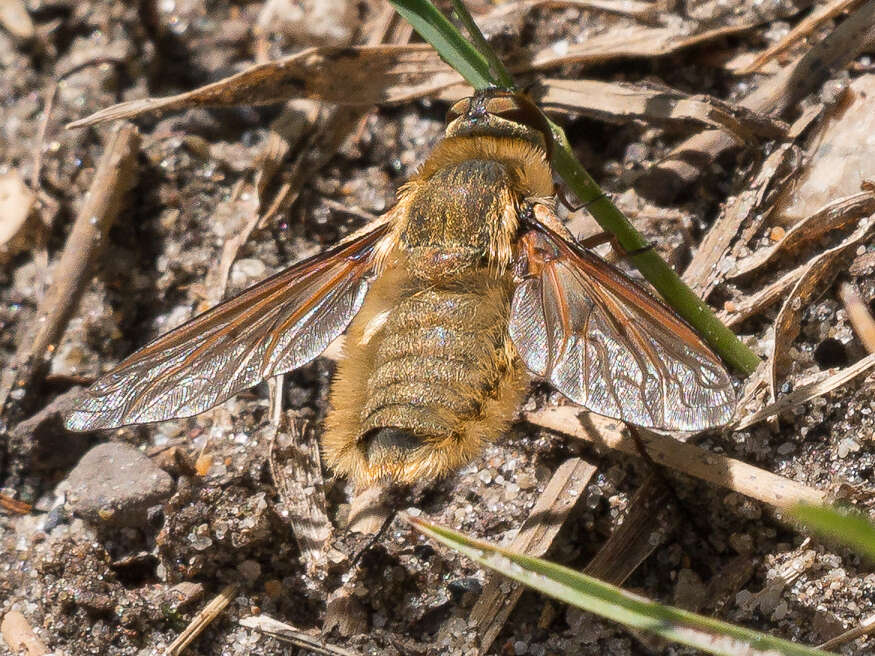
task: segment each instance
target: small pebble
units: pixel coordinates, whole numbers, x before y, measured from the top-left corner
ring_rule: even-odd
[[[853,452],[855,453],[859,451],[861,447],[853,438],[847,437],[839,441],[837,448],[837,454],[839,458],[846,458],[849,454]]]
[[[171,495],[173,488],[172,478],[137,449],[121,442],[109,442],[95,447],[86,453],[67,477],[68,503],[74,513],[90,521],[113,525],[138,527],[146,524],[148,508],[160,503]]]
[[[535,488],[537,484],[537,481],[534,476],[529,473],[521,473],[517,478],[517,484],[521,490],[529,490]]]

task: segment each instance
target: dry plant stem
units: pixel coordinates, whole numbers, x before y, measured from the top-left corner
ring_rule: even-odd
[[[774,416],[833,390],[845,384],[858,376],[875,368],[875,354],[870,354],[853,365],[840,370],[819,381],[797,388],[785,396],[731,425],[732,430],[740,430],[745,429],[759,422]]]
[[[58,84],[56,83],[50,87],[45,99],[43,109],[43,118],[40,124],[33,153],[33,170],[30,185],[34,191],[38,191],[41,187],[40,182],[40,178],[42,163],[42,154],[49,121],[57,93],[58,88]]]
[[[671,437],[649,433],[642,438],[653,461],[694,477],[729,489],[779,508],[785,508],[801,502],[816,504],[824,503],[827,493],[720,454],[714,453],[693,445],[680,442]],[[562,406],[524,414],[524,420],[534,424],[576,438],[633,455],[638,455],[638,450],[630,437],[624,434],[618,422],[590,414],[587,418],[588,426],[584,426],[577,417],[582,413],[578,407]]]
[[[296,646],[309,653],[314,653],[326,656],[359,656],[358,653],[320,640],[293,626],[279,621],[266,615],[258,615],[241,619],[238,624],[276,639]]]
[[[801,157],[796,156],[797,150],[792,144],[782,144],[768,156],[751,183],[740,193],[729,200],[700,243],[692,259],[683,274],[683,280],[705,299],[725,275],[716,266],[727,252],[744,224],[751,221],[753,215],[765,220],[772,208],[772,204],[786,180],[801,166]]]
[[[732,279],[748,274],[773,261],[781,254],[791,253],[805,245],[813,243],[829,232],[842,229],[861,218],[875,213],[875,194],[871,191],[863,191],[854,195],[832,201],[788,230],[782,239],[773,246],[758,249],[748,257],[738,262],[736,268],[727,275]]]
[[[137,172],[136,163],[140,139],[136,129],[132,124],[124,123],[114,129],[108,139],[88,192],[69,235],[59,262],[53,271],[53,284],[38,306],[34,322],[21,341],[13,361],[17,370],[7,379],[8,369],[0,386],[0,408],[4,404],[12,385],[27,386],[32,376],[37,375],[50,358],[52,350],[62,335],[91,277],[93,265],[104,245],[108,231],[120,212],[125,195],[134,184]]]
[[[130,117],[157,110],[170,110],[195,106],[275,103],[301,97],[343,104],[378,104],[400,103],[436,94],[453,86],[452,101],[470,91],[459,74],[446,65],[429,45],[342,48],[334,47],[310,48],[294,55],[251,67],[235,75],[186,93],[164,98],[148,98],[118,104],[71,123],[67,127],[81,127],[104,121]],[[731,34],[745,31],[765,21],[789,16],[787,12],[758,12],[751,18],[742,16],[737,23],[711,30],[691,20],[682,26],[634,27],[627,30],[611,31],[570,47],[562,55],[551,44],[510,69],[516,73],[555,68],[565,63],[593,64],[633,57],[656,57]],[[793,5],[793,12],[799,11],[801,0]],[[498,7],[493,14],[499,17],[504,7]]]
[[[290,417],[288,423],[288,445],[282,449],[282,457],[277,452],[276,437],[272,440],[269,456],[270,469],[278,492],[288,515],[288,519],[308,573],[315,573],[324,561],[324,547],[332,532],[332,527],[326,512],[326,504],[318,441],[309,433],[301,420]]]
[[[756,72],[765,64],[789,48],[795,43],[810,34],[826,21],[834,18],[845,11],[859,4],[860,0],[834,0],[833,2],[825,6],[815,8],[810,15],[800,22],[786,35],[776,43],[764,51],[750,64],[737,72],[740,75],[748,74]]]
[[[822,253],[808,263],[805,270],[786,299],[775,321],[773,347],[769,361],[771,398],[776,399],[778,378],[784,373],[789,347],[799,334],[802,313],[818,290],[830,283],[839,272],[842,265],[859,245],[866,240],[875,228],[875,217],[863,219],[852,234],[839,245]]]
[[[91,276],[92,265],[104,246],[108,232],[121,210],[125,194],[133,187],[136,179],[136,162],[140,141],[138,132],[133,125],[125,123],[114,129],[108,140],[86,197],[66,242],[60,261],[54,271],[52,285],[37,309],[35,335],[25,351],[16,355],[41,359],[48,355],[47,350],[59,340]]]
[[[875,615],[871,615],[865,619],[857,626],[817,646],[818,649],[826,650],[834,648],[861,637],[866,636],[875,631]]]
[[[274,104],[295,98],[305,98],[359,107],[367,105],[405,102],[432,94],[439,89],[462,82],[461,76],[446,65],[428,45],[371,45],[351,47],[320,47],[310,48],[288,57],[253,66],[229,77],[182,94],[167,97],[149,98],[120,103],[68,124],[67,128],[78,128],[102,122],[132,117],[151,112],[176,110],[191,107]]]
[[[49,650],[37,636],[23,614],[16,610],[12,610],[7,613],[0,624],[0,633],[11,653],[16,654],[23,653],[27,656],[43,656],[49,653]]]
[[[492,19],[520,13],[527,13],[534,9],[541,8],[564,8],[568,7],[586,9],[625,16],[645,21],[652,22],[659,11],[658,3],[642,2],[635,0],[520,0],[501,4],[488,14],[488,18]]]
[[[840,290],[840,295],[852,326],[863,344],[869,353],[875,353],[875,318],[870,314],[856,288],[848,283],[844,283]]]
[[[660,479],[651,474],[639,488],[630,502],[628,510],[621,524],[615,527],[610,536],[586,567],[584,573],[609,583],[620,585],[661,545],[679,523],[680,515],[670,502],[671,494]]]
[[[362,490],[358,490],[351,500],[347,530],[365,535],[376,535],[383,527],[394,512],[390,500],[394,487],[390,484],[379,484]]]
[[[237,590],[236,584],[231,584],[227,586],[200,611],[167,649],[167,656],[179,656],[209,625],[228,605],[232,600]]]
[[[869,0],[845,20],[828,36],[797,61],[761,84],[755,91],[741,101],[740,105],[754,112],[779,115],[817,88],[834,72],[842,69],[861,52],[875,35],[875,0]],[[667,159],[653,168],[641,181],[669,196],[692,184],[709,164],[736,144],[722,131],[710,130],[693,136],[675,147]]]
[[[624,122],[635,119],[656,123],[682,124],[721,129],[732,135],[740,142],[757,143],[758,138],[781,139],[787,134],[788,126],[783,122],[751,111],[707,95],[690,95],[672,88],[650,84],[616,83],[582,79],[571,80],[544,79],[531,92],[541,105],[552,112],[565,112],[584,115],[609,122]]]
[[[740,301],[734,302],[731,310],[725,310],[718,315],[728,327],[732,327],[738,325],[748,318],[757,314],[786,296],[788,292],[804,273],[808,264],[804,264],[786,273],[776,280],[768,284],[753,294],[745,296]]]
[[[30,512],[32,508],[30,504],[20,501],[0,492],[0,507],[10,512],[18,514],[26,514]]]
[[[577,501],[584,492],[589,481],[597,470],[595,466],[579,458],[570,458],[560,465],[539,497],[509,548],[516,552],[539,557],[546,553]],[[470,613],[470,622],[477,626],[480,639],[480,653],[486,653],[501,630],[523,592],[523,586],[508,582],[505,578],[494,573],[490,573],[482,592]],[[512,589],[508,593],[508,584]]]

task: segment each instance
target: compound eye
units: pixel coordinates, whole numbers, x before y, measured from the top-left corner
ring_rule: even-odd
[[[545,117],[537,107],[526,95],[519,93],[494,96],[487,104],[487,110],[492,114],[502,119],[540,132],[543,136],[545,147],[549,158],[553,148],[553,138],[551,129]]]
[[[448,110],[445,121],[448,124],[466,114],[469,104],[469,99],[466,98],[456,102]]]
[[[489,99],[486,104],[485,108],[488,113],[501,118],[514,121],[518,120],[522,110],[521,103],[516,97],[509,95],[500,95]]]

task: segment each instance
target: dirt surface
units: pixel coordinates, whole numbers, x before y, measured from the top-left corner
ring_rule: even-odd
[[[326,510],[335,528],[323,566],[307,570],[268,462],[274,437],[266,384],[197,417],[86,435],[64,432],[55,410],[69,400],[68,391],[110,369],[128,353],[216,301],[211,289],[225,245],[276,195],[314,128],[306,125],[266,188],[257,190],[273,126],[313,110],[298,103],[294,113],[280,106],[188,110],[136,119],[142,136],[135,183],[99,257],[97,271],[54,351],[46,375],[11,393],[0,429],[0,493],[33,506],[25,515],[0,509],[0,615],[19,610],[53,654],[143,655],[162,652],[205,604],[230,582],[239,586],[229,605],[186,650],[187,655],[315,653],[277,642],[240,625],[239,619],[264,613],[359,654],[475,654],[477,628],[467,622],[486,575],[469,561],[430,543],[397,518],[375,542],[346,530],[352,489],[325,471]],[[0,356],[6,368],[27,333],[92,179],[109,127],[64,130],[66,123],[123,100],[176,94],[230,75],[264,55],[277,57],[312,44],[361,42],[363,20],[377,12],[366,4],[302,18],[278,2],[279,17],[267,21],[263,3],[183,0],[130,2],[23,2],[35,30],[29,39],[0,26],[0,175],[13,174],[38,189],[24,243],[0,257]],[[732,491],[669,473],[679,520],[624,585],[642,594],[815,646],[854,626],[875,612],[875,572],[857,554],[805,535],[773,508]],[[440,138],[447,102],[425,98],[391,107],[367,108],[339,134],[340,148],[308,160],[294,202],[254,231],[240,248],[228,279],[226,296],[322,249],[393,205],[395,192]],[[416,512],[471,535],[499,542],[511,541],[554,470],[570,456],[579,454],[599,467],[549,550],[549,558],[582,570],[623,517],[649,469],[637,459],[520,423],[473,463],[415,496]],[[691,121],[599,120],[574,111],[559,116],[582,162],[674,267],[684,270],[709,227],[750,184],[780,142],[761,138],[721,153],[680,189],[670,190],[646,174],[703,125]],[[875,489],[875,377],[870,371],[819,397],[745,430],[710,433],[695,443],[798,481],[869,511]],[[565,64],[523,76],[656,83],[737,103],[778,69],[773,61],[762,75],[735,75],[732,64],[775,43],[808,13],[801,3],[774,3],[752,26],[665,54]],[[875,240],[870,231],[849,249],[798,306],[798,336],[791,331],[776,377],[779,398],[825,372],[852,365],[867,355],[838,294],[842,283],[853,283],[870,310],[875,310]],[[531,592],[525,592],[488,654],[689,654],[693,650],[659,643]],[[716,4],[701,3],[637,18],[575,7],[543,8],[491,16],[483,22],[498,48],[510,57],[552,47],[557,51],[627,25],[680,24],[682,19],[724,24]],[[729,308],[845,240],[863,219],[859,217],[744,276],[719,280],[708,301],[718,309]],[[788,123],[820,111],[797,143],[800,163],[825,114],[848,99],[843,88],[872,72],[871,47],[779,114]],[[325,412],[333,362],[322,358],[284,377],[283,406],[317,427]],[[130,464],[131,488],[123,494],[87,486],[106,460],[70,474],[91,447],[109,441],[136,448],[155,468]],[[775,323],[789,289],[733,327],[760,356],[773,358]],[[735,254],[738,260],[776,243],[775,226],[789,231],[800,219],[769,219],[751,230]],[[545,384],[535,384],[523,412],[565,402]],[[844,654],[872,654],[875,640],[863,638],[834,648]],[[579,211],[569,221],[575,231],[593,230],[592,220]],[[842,22],[828,20],[809,36],[816,43]],[[785,65],[810,47],[803,41],[778,60]],[[762,391],[748,399],[747,413],[769,402]],[[42,142],[47,99],[59,80]],[[42,154],[38,179],[33,180],[37,150]]]

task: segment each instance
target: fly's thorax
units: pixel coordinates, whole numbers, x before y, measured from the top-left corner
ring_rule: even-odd
[[[398,244],[405,253],[415,276],[427,280],[443,279],[483,266],[500,275],[511,265],[513,246],[519,227],[520,208],[532,198],[549,196],[552,192],[552,176],[543,150],[523,140],[489,136],[447,137],[435,150],[418,173],[401,191],[401,200],[404,211]]]
[[[485,265],[498,265],[500,269],[505,267],[511,238],[517,227],[517,199],[512,190],[510,177],[503,163],[487,159],[468,159],[439,168],[429,178],[412,185],[409,191],[409,209],[405,228],[401,235],[401,247],[406,252],[412,272],[418,277],[429,280],[446,278]]]

